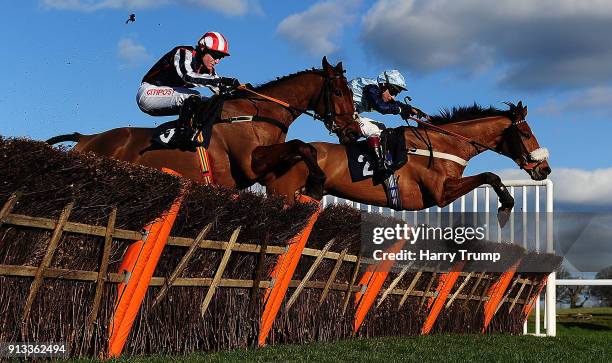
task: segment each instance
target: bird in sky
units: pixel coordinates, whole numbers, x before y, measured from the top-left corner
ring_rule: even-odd
[[[126,20],[125,24],[128,24],[130,22],[135,22],[136,18],[135,19],[135,14],[130,14],[128,19]]]

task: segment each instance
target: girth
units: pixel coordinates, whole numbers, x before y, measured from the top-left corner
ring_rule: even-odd
[[[252,115],[246,115],[242,116],[237,116],[223,119],[219,119],[214,122],[215,124],[220,123],[246,122],[265,122],[277,127],[284,133],[287,134],[288,130],[287,126],[281,122],[275,119],[263,116],[256,115],[250,116]]]

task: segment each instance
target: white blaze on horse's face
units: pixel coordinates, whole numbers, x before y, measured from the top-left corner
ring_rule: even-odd
[[[538,161],[536,162],[547,160],[549,159],[549,153],[548,149],[544,147],[540,147],[540,148],[534,150],[529,153],[529,157],[531,161]]]

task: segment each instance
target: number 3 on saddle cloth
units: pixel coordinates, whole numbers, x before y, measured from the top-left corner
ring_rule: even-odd
[[[404,127],[384,129],[381,135],[381,144],[383,148],[383,152],[387,159],[387,165],[393,172],[402,167],[407,161],[407,150],[404,135]],[[352,182],[357,182],[372,178],[374,177],[374,172],[371,167],[373,160],[365,140],[345,146]],[[398,210],[402,209],[398,180],[398,176],[391,174],[382,182],[387,198],[388,207]],[[381,181],[372,180],[375,185]]]
[[[191,135],[185,135],[179,132],[177,126],[177,120],[169,121],[158,126],[153,132],[150,146],[140,152],[141,154],[147,151],[165,149],[178,149],[184,151],[197,151],[201,170],[207,184],[213,183],[212,172],[208,155],[207,149],[210,143],[212,132],[212,127],[220,118],[225,97],[224,95],[218,95],[212,97],[204,104],[202,108],[195,113],[193,123],[195,135],[195,139],[191,141]]]

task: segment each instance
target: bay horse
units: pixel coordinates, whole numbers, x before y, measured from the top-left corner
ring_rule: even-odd
[[[353,138],[358,131],[355,121],[354,105],[341,62],[332,67],[324,56],[321,69],[311,69],[288,75],[256,87],[254,93],[243,90],[223,103],[221,118],[226,119],[241,116],[254,116],[266,122],[238,122],[214,124],[208,152],[212,165],[212,176],[215,184],[229,187],[246,188],[258,181],[261,174],[252,169],[252,151],[259,146],[258,156],[266,158],[266,146],[284,142],[288,129],[297,117],[308,110],[313,110],[315,117],[323,121],[327,127],[341,138]],[[148,149],[155,128],[121,127],[97,134],[83,135],[78,133],[56,136],[46,141],[51,144],[68,141],[78,142],[72,150],[83,152],[92,152],[98,155],[160,169],[164,167],[175,170],[185,177],[202,183],[205,179],[201,172],[197,152],[165,149],[141,152]],[[312,160],[306,154],[314,152],[312,146],[304,144],[293,150],[307,160]],[[311,165],[310,179],[317,181],[325,176],[315,163]]]
[[[527,109],[520,101],[517,106],[508,102],[509,110],[501,110],[491,107],[484,109],[477,105],[454,109],[430,118],[433,128],[421,123],[418,127],[401,127],[407,147],[436,152],[436,158],[428,152],[423,152],[419,155],[409,155],[408,162],[395,172],[399,179],[400,194],[403,210],[419,210],[434,206],[443,207],[483,184],[491,185],[500,199],[500,220],[510,212],[514,205],[514,200],[497,174],[486,172],[471,176],[463,177],[466,162],[483,151],[491,150],[511,158],[535,180],[544,180],[551,171],[547,161],[548,151],[541,147],[525,119],[527,115]],[[371,178],[353,183],[349,171],[346,145],[321,142],[313,142],[312,146],[316,149],[316,161],[327,176],[321,188],[325,193],[362,203],[387,207],[387,198],[382,185],[373,185]],[[279,176],[272,173],[268,174],[266,184],[271,193],[283,195],[289,200],[302,188],[307,177],[308,169],[303,162],[297,160],[287,172]],[[274,145],[277,154],[288,154],[296,146]],[[464,136],[459,139],[446,131]],[[263,158],[260,163],[265,164]]]

